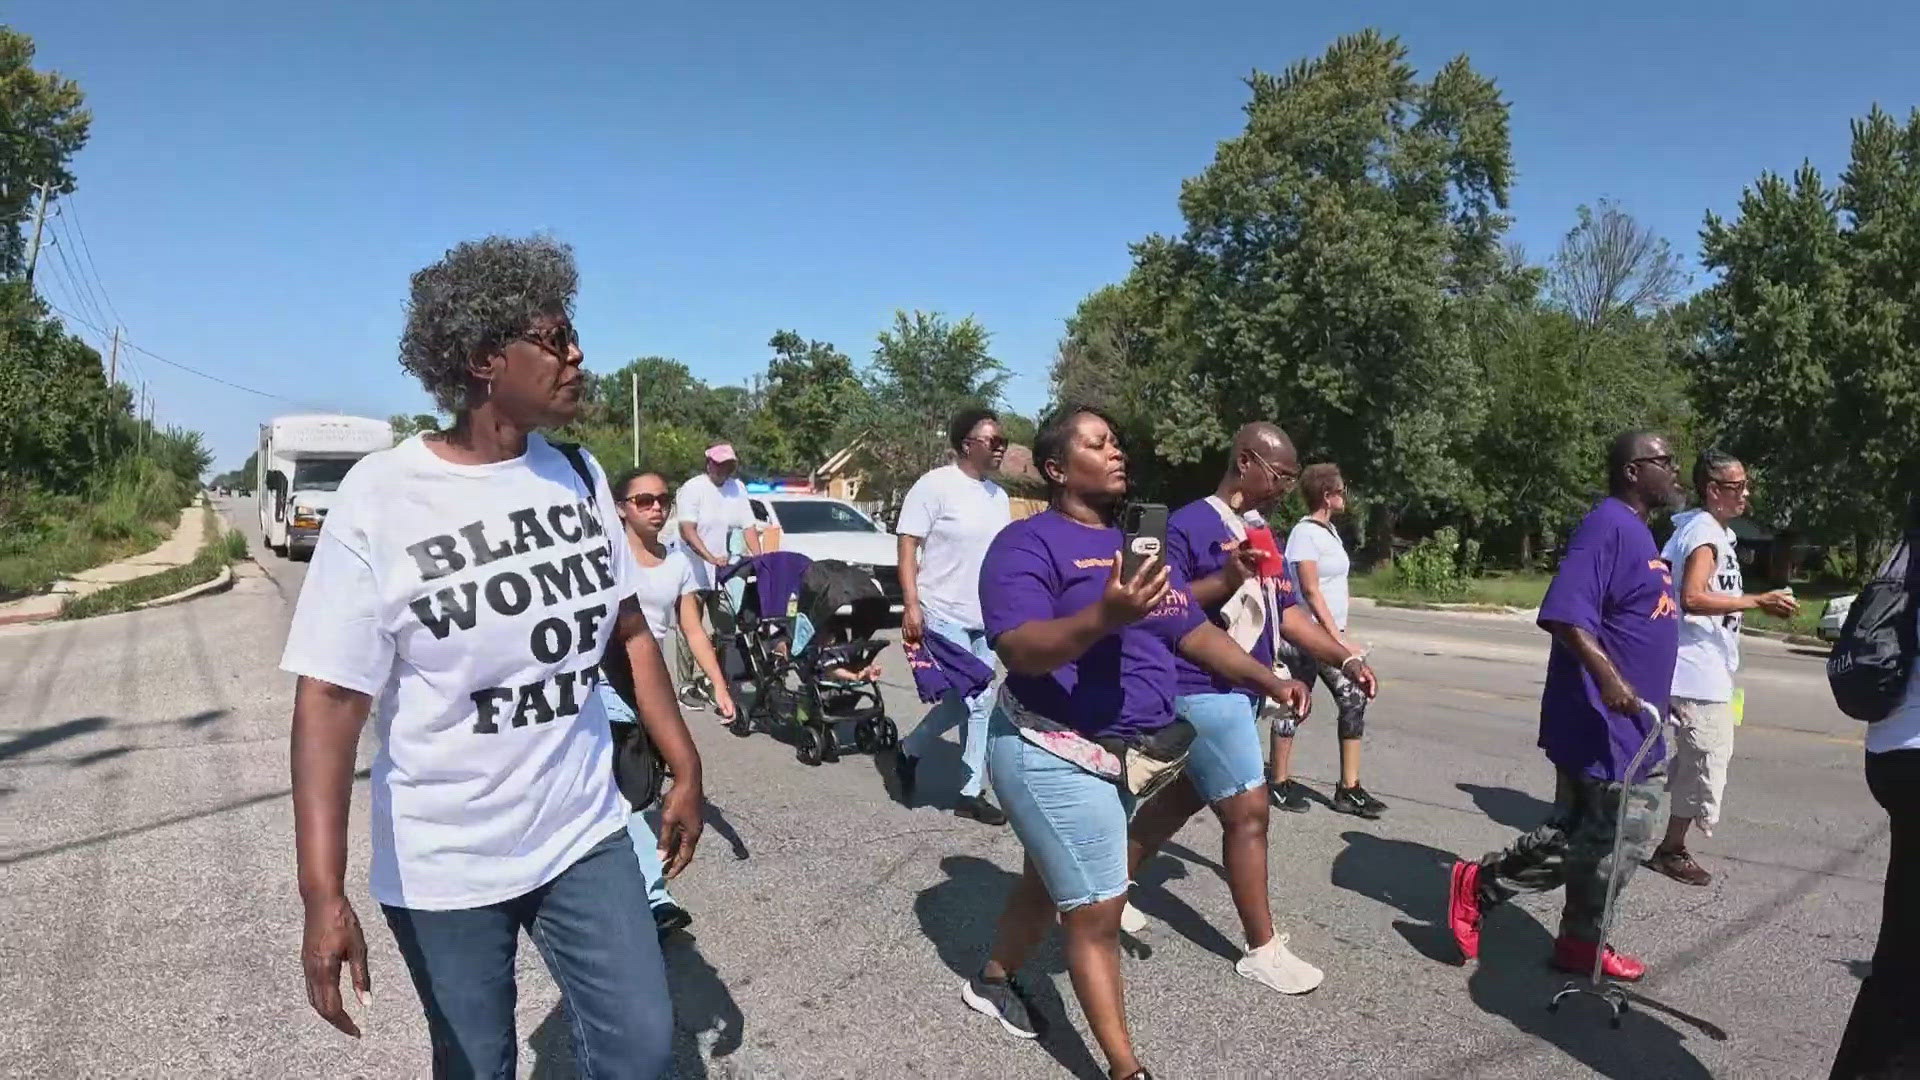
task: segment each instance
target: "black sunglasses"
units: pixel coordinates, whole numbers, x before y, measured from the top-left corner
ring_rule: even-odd
[[[622,501],[630,503],[638,510],[647,510],[657,505],[664,509],[669,508],[673,501],[673,496],[669,494],[640,493],[626,497]]]
[[[1676,468],[1676,460],[1672,454],[1643,457],[1632,459],[1632,464],[1650,464],[1668,472],[1674,472]]]
[[[529,330],[517,336],[516,340],[524,341],[537,346],[563,360],[568,359],[571,350],[579,345],[579,338],[576,330],[570,322],[560,322],[544,330]]]
[[[998,436],[987,439],[970,436],[964,441],[985,445],[990,451],[999,452],[1005,451],[1009,445],[1009,440],[1003,436]]]

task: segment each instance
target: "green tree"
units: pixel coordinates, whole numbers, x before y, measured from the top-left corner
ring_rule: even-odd
[[[864,412],[865,391],[858,378],[852,360],[829,343],[805,340],[792,330],[781,330],[768,341],[773,353],[761,385],[762,397],[750,423],[746,440],[753,459],[747,464],[768,473],[809,474],[838,449],[849,416]]]
[[[32,69],[35,48],[31,37],[0,25],[0,218],[6,225],[0,232],[0,277],[11,278],[23,271],[26,240],[23,231],[38,196],[38,186],[45,183],[52,198],[73,192],[76,183],[68,164],[85,143],[91,119],[78,84],[55,73]]]
[[[1470,309],[1470,330],[1489,409],[1467,460],[1481,497],[1461,523],[1486,551],[1513,554],[1521,564],[1531,562],[1536,540],[1565,533],[1603,490],[1603,454],[1610,438],[1628,427],[1654,427],[1686,446],[1690,422],[1684,373],[1675,363],[1676,320],[1666,315],[1679,269],[1666,243],[1617,206],[1603,202],[1597,213],[1584,206],[1547,269],[1528,267],[1520,253],[1512,252],[1494,284]]]
[[[1373,495],[1387,529],[1400,512],[1472,509],[1480,494],[1462,467],[1487,407],[1468,333],[1470,307],[1498,276],[1511,167],[1507,107],[1495,87],[1461,56],[1426,81],[1418,80],[1399,41],[1370,31],[1340,39],[1324,55],[1277,74],[1254,73],[1243,133],[1222,143],[1210,168],[1183,184],[1179,203],[1187,227],[1179,238],[1150,237],[1134,246],[1134,269],[1125,286],[1124,354],[1145,347],[1152,455],[1176,464],[1221,451],[1232,428],[1255,417],[1278,420],[1312,457],[1339,461],[1355,486]]]
[[[1697,298],[1698,333],[1687,355],[1700,422],[1717,441],[1750,463],[1760,485],[1755,515],[1817,541],[1851,541],[1861,550],[1895,531],[1920,480],[1920,454],[1911,435],[1920,419],[1920,109],[1903,124],[1877,108],[1853,124],[1851,161],[1834,188],[1808,163],[1789,179],[1767,172],[1745,191],[1732,221],[1708,214],[1702,234],[1704,263],[1721,277]]]
[[[953,323],[937,313],[897,311],[892,329],[880,333],[866,377],[871,391],[849,430],[863,435],[859,463],[867,473],[869,489],[887,502],[900,497],[918,475],[948,459],[947,426],[953,414],[968,406],[992,406],[1000,399],[1008,375],[1004,366],[990,354],[990,334],[970,316]]]
[[[436,432],[442,429],[442,422],[439,416],[431,414],[394,414],[388,418],[396,442],[409,438],[416,434]]]

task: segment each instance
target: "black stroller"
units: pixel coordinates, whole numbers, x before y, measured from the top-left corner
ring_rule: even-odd
[[[757,727],[794,742],[798,759],[809,766],[836,760],[845,746],[838,731],[851,725],[853,746],[868,754],[898,745],[897,726],[886,715],[879,684],[863,675],[887,644],[874,636],[889,617],[889,604],[871,575],[837,560],[814,561],[793,552],[774,552],[751,558],[723,576],[745,575],[746,587],[728,650],[756,691],[732,724],[734,734],[746,737]],[[836,677],[835,672],[853,674],[853,678]]]

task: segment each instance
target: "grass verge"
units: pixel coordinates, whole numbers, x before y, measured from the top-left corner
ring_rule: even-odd
[[[69,600],[61,607],[60,618],[78,619],[126,611],[140,604],[167,596],[213,579],[230,563],[235,546],[244,557],[245,541],[235,532],[222,533],[216,511],[209,505],[203,509],[203,542],[194,559],[189,563],[105,588],[96,592]]]
[[[49,494],[8,484],[0,476],[0,601],[43,593],[56,581],[88,569],[154,549],[191,499],[191,488],[149,461],[133,460],[121,464],[84,496]]]
[[[1349,580],[1352,595],[1373,598],[1389,604],[1436,604],[1492,606],[1530,610],[1538,607],[1551,579],[1549,575],[1537,573],[1515,573],[1495,574],[1469,580],[1463,583],[1464,591],[1444,596],[1436,596],[1410,587],[1400,579],[1391,565],[1362,574],[1356,574]]]

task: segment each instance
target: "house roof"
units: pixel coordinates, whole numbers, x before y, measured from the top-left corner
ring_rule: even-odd
[[[1036,492],[1044,489],[1044,480],[1035,465],[1031,448],[1027,445],[1015,443],[1008,446],[1000,469],[995,475],[995,480],[1011,492]]]

